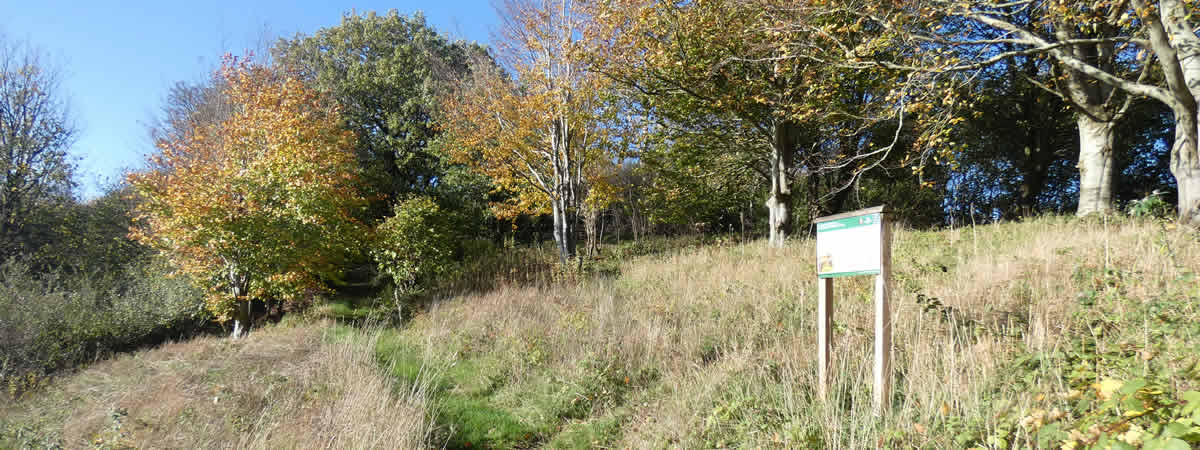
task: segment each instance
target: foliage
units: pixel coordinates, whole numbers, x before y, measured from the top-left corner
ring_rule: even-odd
[[[11,42],[0,34],[0,258],[9,258],[21,253],[35,251],[40,242],[28,235],[40,231],[38,226],[28,223],[35,211],[55,208],[70,197],[74,167],[67,152],[77,132],[68,114],[67,105],[59,86],[58,72],[42,61],[38,52],[19,43]]]
[[[1200,336],[1200,329],[1193,320],[1200,312],[1196,305],[1195,272],[1185,272],[1163,284],[1159,297],[1144,300],[1130,297],[1128,291],[1142,282],[1143,273],[1084,265],[1076,269],[1073,278],[1088,288],[1078,294],[1079,306],[1067,324],[1067,341],[1059,348],[1040,352],[1031,350],[1017,354],[1010,365],[1018,370],[999,375],[996,382],[1031,391],[1035,400],[1027,409],[1011,410],[1005,406],[996,417],[1001,421],[988,431],[963,432],[960,443],[967,446],[973,438],[977,443],[1005,447],[1008,443],[1041,447],[1086,448],[1192,448],[1200,443],[1200,362],[1192,345]]]
[[[1127,115],[1116,127],[1115,164],[1118,175],[1114,189],[1114,197],[1117,202],[1128,202],[1143,198],[1147,192],[1158,190],[1164,191],[1165,201],[1174,204],[1176,199],[1173,195],[1177,189],[1176,180],[1170,171],[1171,151],[1174,129],[1174,118],[1170,109],[1158,102],[1147,99],[1142,99],[1133,102]]]
[[[205,290],[209,308],[222,322],[231,318],[237,302],[270,298],[288,301],[321,287],[321,279],[337,279],[345,259],[359,250],[360,224],[350,215],[363,203],[357,193],[351,135],[338,126],[338,112],[298,80],[228,57],[220,72],[227,85],[226,95],[235,107],[231,117],[209,129],[157,143],[162,153],[152,157],[152,170],[130,175],[129,182],[145,200],[136,208],[139,227],[133,231],[139,241],[164,252],[179,272],[189,276]]]
[[[604,93],[607,80],[590,70],[583,56],[584,42],[580,38],[585,17],[570,1],[559,5],[537,0],[511,0],[504,3],[499,12],[505,18],[497,56],[502,68],[488,55],[477,54],[471,64],[471,74],[462,81],[463,87],[445,100],[443,123],[445,145],[455,160],[490,178],[497,190],[513,195],[507,201],[492,204],[496,216],[510,218],[522,214],[553,214],[555,240],[563,263],[575,255],[575,222],[585,196],[585,181],[599,182],[596,162],[605,158],[607,141],[602,116],[609,108]]]
[[[376,228],[374,244],[369,251],[380,272],[390,277],[395,284],[398,292],[412,291],[419,286],[431,284],[452,270],[455,245],[453,220],[429,197],[414,197],[395,204],[393,216],[388,218]]]
[[[57,271],[37,273],[26,263],[16,260],[0,263],[0,338],[5,344],[0,347],[0,382],[11,396],[40,385],[46,375],[88,363],[115,353],[195,333],[208,323],[209,317],[203,307],[202,295],[183,280],[166,278],[164,265],[142,260],[112,268],[109,273],[84,276]]]
[[[683,148],[648,148],[666,157],[647,158],[647,166],[679,181],[692,180],[663,196],[668,203],[674,196],[685,202],[688,191],[710,191],[716,183],[748,186],[746,179],[760,178],[762,189],[741,191],[740,196],[766,194],[771,243],[779,245],[791,231],[794,200],[805,198],[809,217],[843,206],[844,193],[875,168],[896,168],[910,162],[921,166],[930,155],[946,155],[953,148],[934,125],[957,99],[953,96],[934,96],[943,89],[925,89],[923,74],[907,74],[854,60],[859,51],[897,62],[920,54],[895,45],[889,30],[855,15],[849,7],[776,1],[648,2],[633,0],[591,3],[596,24],[590,29],[601,43],[594,56],[601,71],[623,84],[652,124],[651,132],[661,144]]]
[[[1054,82],[1053,66],[1043,58],[1032,56],[1014,56],[979,71],[978,80],[969,88],[974,101],[971,115],[953,131],[953,139],[964,143],[947,175],[948,212],[956,216],[968,216],[971,210],[986,211],[984,216],[1018,217],[1043,212],[1062,212],[1074,209],[1078,202],[1078,182],[1079,138],[1068,103],[1042,89],[1046,84]]]
[[[387,13],[345,14],[339,25],[320,29],[310,36],[302,35],[278,41],[272,51],[276,61],[316,91],[336,101],[341,108],[342,125],[357,136],[355,151],[364,185],[372,205],[370,215],[374,219],[386,216],[394,203],[401,201],[408,194],[478,196],[474,201],[482,201],[482,191],[487,185],[460,173],[462,168],[447,161],[443,152],[434,146],[439,133],[434,122],[440,99],[449,90],[448,83],[467,72],[467,54],[481,51],[476,45],[451,41],[427,24],[423,15],[403,16],[392,10]]]
[[[1162,191],[1156,190],[1141,199],[1131,201],[1126,208],[1127,214],[1134,217],[1144,217],[1164,219],[1174,216],[1174,206],[1164,200]]]
[[[64,271],[77,274],[120,273],[115,269],[146,256],[149,249],[129,237],[129,230],[133,223],[131,215],[137,201],[129,185],[112,185],[101,195],[85,202],[68,201],[49,207],[42,207],[34,212],[31,223],[37,224],[37,233],[28,233],[40,244],[24,258],[36,269]]]

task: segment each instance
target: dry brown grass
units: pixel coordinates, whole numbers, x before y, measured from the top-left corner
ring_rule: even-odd
[[[417,317],[403,336],[445,351],[451,359],[496,358],[505,361],[507,382],[515,391],[546,370],[568,380],[582,363],[600,358],[634,373],[652,370],[658,379],[627,398],[621,408],[594,414],[620,414],[622,425],[615,447],[804,446],[811,444],[837,448],[864,448],[877,446],[884,430],[907,430],[911,445],[942,447],[952,444],[947,436],[925,436],[913,428],[954,414],[989,421],[996,404],[995,375],[1017,350],[1054,348],[1062,338],[1062,325],[1088,281],[1075,276],[1080,267],[1114,268],[1146,274],[1145,282],[1131,287],[1127,295],[1151,298],[1160,281],[1200,266],[1200,246],[1192,235],[1151,222],[1047,218],[1024,223],[935,232],[898,231],[895,238],[896,280],[894,290],[896,392],[891,413],[877,419],[870,410],[871,287],[867,278],[837,280],[834,366],[837,376],[829,403],[815,401],[815,280],[812,274],[813,242],[800,239],[784,249],[770,249],[761,243],[700,249],[637,260],[623,266],[621,277],[550,289],[512,288],[446,301]],[[916,295],[938,298],[944,308],[925,312]],[[1002,393],[1017,409],[1030,401],[1020,392]]]
[[[65,447],[146,448],[416,448],[424,446],[431,430],[424,392],[404,390],[399,397],[393,391],[395,382],[383,376],[373,357],[374,337],[369,334],[332,338],[329,327],[321,324],[301,327],[268,326],[239,341],[213,337],[175,343],[100,362],[24,402],[4,408],[3,416],[15,422],[38,424],[44,436],[56,437]]]
[[[455,396],[510,414],[539,436],[515,439],[522,445],[625,448],[765,447],[770,448],[871,448],[881,444],[929,448],[956,448],[949,420],[995,426],[1005,410],[1029,411],[1036,393],[999,384],[1016,354],[1054,350],[1070,339],[1063,326],[1080,308],[1080,293],[1108,289],[1096,275],[1113,268],[1130,277],[1120,288],[1122,299],[1154,299],[1166,289],[1188,289],[1187,296],[1200,297],[1200,287],[1174,282],[1182,272],[1200,268],[1200,239],[1151,221],[1051,219],[937,232],[897,231],[895,236],[894,339],[895,392],[889,413],[879,418],[871,412],[871,284],[867,278],[840,279],[836,282],[834,384],[827,403],[815,399],[815,285],[812,241],[799,240],[780,250],[760,243],[696,248],[623,262],[619,275],[552,287],[509,287],[447,299],[429,306],[402,329],[349,340],[327,340],[320,328],[270,328],[241,343],[211,338],[176,344],[102,363],[50,389],[44,400],[5,410],[29,422],[53,424],[69,446],[84,446],[101,439],[154,447],[406,447],[442,442],[460,423],[430,423]],[[372,349],[409,348],[437,361],[445,378],[431,394],[402,384],[396,398],[392,381],[380,377]],[[936,298],[941,306],[931,309],[917,298]],[[1038,386],[1048,393],[1066,392],[1066,386]],[[581,429],[594,431],[583,438],[562,436]],[[582,414],[570,410],[576,404],[586,405]]]

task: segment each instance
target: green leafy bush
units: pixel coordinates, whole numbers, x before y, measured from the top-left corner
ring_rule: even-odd
[[[370,254],[378,266],[379,271],[392,279],[397,289],[397,299],[402,294],[430,285],[452,270],[454,243],[453,222],[432,199],[420,195],[398,203],[394,208],[394,214],[377,227],[375,244],[370,250]]]
[[[66,275],[62,272],[37,273],[24,261],[10,260],[0,265],[0,343],[0,380],[10,395],[16,395],[39,384],[46,375],[83,364],[112,353],[189,334],[207,325],[210,318],[203,308],[202,296],[186,280],[166,278],[164,268],[153,263],[136,263],[123,270],[89,276]]]
[[[949,431],[958,434],[958,445],[1003,448],[1029,446],[1039,448],[1094,449],[1183,449],[1200,447],[1200,361],[1194,347],[1200,336],[1200,307],[1195,292],[1196,273],[1183,271],[1175,280],[1164,280],[1156,297],[1146,299],[1129,296],[1128,287],[1144,284],[1144,273],[1082,265],[1073,275],[1077,282],[1091,287],[1077,295],[1078,308],[1065,324],[1067,340],[1052,350],[1040,351],[1031,350],[1018,354],[996,381],[997,388],[1024,390],[1033,394],[1031,404],[1021,409],[1009,403],[997,404],[992,426],[956,423]]]
[[[1129,203],[1126,208],[1127,214],[1133,217],[1168,218],[1172,217],[1175,213],[1173,205],[1164,200],[1162,195],[1162,191],[1156,190],[1139,200],[1134,200]]]

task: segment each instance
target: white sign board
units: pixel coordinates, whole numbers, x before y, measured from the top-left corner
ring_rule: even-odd
[[[881,252],[882,223],[881,212],[873,211],[861,215],[835,216],[817,219],[816,228],[816,244],[818,277],[825,278],[860,275],[875,275],[882,272]]]

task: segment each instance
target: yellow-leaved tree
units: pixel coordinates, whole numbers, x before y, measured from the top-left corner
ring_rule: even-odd
[[[571,0],[507,0],[499,8],[503,21],[497,46],[497,65],[488,55],[477,55],[472,62],[471,74],[461,84],[461,88],[444,102],[441,125],[444,130],[443,143],[456,160],[491,178],[497,188],[514,194],[511,201],[492,206],[498,216],[509,217],[519,214],[552,214],[555,239],[562,263],[576,255],[576,239],[579,211],[594,164],[606,158],[602,113],[607,80],[587,68],[582,32],[586,18],[573,8]]]
[[[249,324],[251,299],[291,301],[323,287],[322,280],[337,279],[346,258],[360,251],[358,241],[366,230],[351,214],[364,204],[357,186],[352,135],[338,126],[338,111],[294,78],[262,66],[227,56],[217,76],[232,107],[230,117],[218,123],[195,122],[194,130],[155,142],[161,152],[151,158],[149,170],[127,177],[143,200],[136,210],[137,225],[132,233],[138,240],[164,252],[179,273],[189,276],[207,292],[207,307],[222,322],[234,320],[233,337],[241,335]]]

